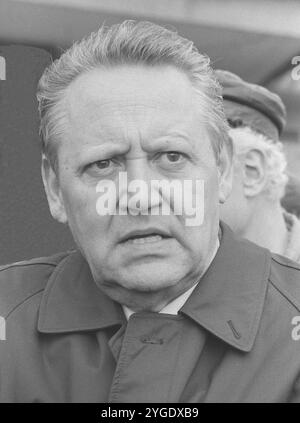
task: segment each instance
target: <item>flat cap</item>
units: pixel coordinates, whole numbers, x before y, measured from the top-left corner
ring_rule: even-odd
[[[228,121],[231,127],[248,126],[254,130],[263,134],[272,140],[277,141],[286,123],[286,109],[280,97],[276,94],[261,86],[246,82],[236,74],[223,70],[216,70],[215,74],[223,89],[223,96],[225,112]]]

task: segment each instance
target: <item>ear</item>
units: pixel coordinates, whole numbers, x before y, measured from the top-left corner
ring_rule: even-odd
[[[257,195],[262,192],[265,187],[266,183],[266,161],[263,152],[257,149],[251,149],[244,155],[243,166],[243,183],[244,193],[246,197],[252,197]]]
[[[229,196],[231,192],[232,188],[233,171],[232,160],[232,153],[227,146],[223,146],[219,156],[218,165],[219,190],[219,203],[223,204]]]
[[[58,177],[54,171],[47,157],[44,154],[42,157],[42,165],[41,169],[43,182],[48,202],[51,214],[58,222],[63,223],[67,223],[67,218],[60,188],[59,183]]]

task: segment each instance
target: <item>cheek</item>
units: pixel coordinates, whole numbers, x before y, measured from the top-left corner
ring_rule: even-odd
[[[94,203],[92,194],[85,190],[81,190],[76,187],[75,189],[69,189],[63,192],[63,196],[67,214],[71,220],[83,219],[83,220],[87,217],[91,217],[94,211],[93,203]]]
[[[219,207],[218,192],[219,188],[218,181],[218,176],[216,171],[211,171],[206,173],[198,174],[193,183],[197,179],[204,181],[203,190],[198,192],[198,197],[193,196],[193,203],[192,207],[186,207],[184,215],[181,217],[180,221],[185,234],[185,239],[190,250],[200,253],[210,241],[212,232],[214,227],[218,226],[219,214]],[[188,220],[191,226],[187,225]]]
[[[62,190],[63,198],[70,229],[76,242],[81,243],[91,242],[99,236],[99,234],[105,232],[105,228],[109,225],[109,216],[99,216],[96,209],[96,205],[98,197],[94,188],[83,187],[78,183],[72,187],[68,186],[67,189]]]

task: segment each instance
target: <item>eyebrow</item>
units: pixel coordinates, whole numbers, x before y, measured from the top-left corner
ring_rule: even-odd
[[[98,145],[87,145],[80,153],[81,157],[85,160],[93,160],[93,159],[97,160],[97,156],[100,155],[111,155],[109,156],[118,155],[123,155],[127,153],[131,147],[126,144],[121,142],[115,143],[109,142],[105,142],[105,143]],[[77,151],[76,154],[77,156]]]
[[[186,145],[191,146],[191,138],[186,135],[182,133],[174,132],[173,132],[152,140],[149,144],[147,142],[147,150],[150,151],[156,150],[158,147],[161,148],[171,148],[174,142],[178,146],[182,145]]]
[[[84,161],[90,161],[97,160],[97,155],[119,156],[123,156],[130,152],[131,148],[130,142],[122,140],[118,140],[114,141],[110,140],[105,140],[98,144],[92,145],[87,144],[83,150],[81,156]],[[191,139],[185,134],[181,132],[171,132],[158,138],[149,140],[150,141],[145,140],[141,142],[141,146],[144,151],[152,153],[158,150],[176,149],[182,146],[192,146]],[[98,160],[102,160],[102,158],[98,158]]]

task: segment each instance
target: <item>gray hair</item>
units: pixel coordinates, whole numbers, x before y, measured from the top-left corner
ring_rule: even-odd
[[[201,102],[203,119],[208,125],[212,140],[212,146],[217,159],[223,146],[231,143],[228,133],[228,126],[223,109],[220,86],[216,79],[210,66],[210,61],[207,56],[200,54],[192,42],[180,36],[174,31],[149,22],[136,22],[128,19],[122,23],[108,27],[103,26],[98,30],[75,44],[45,70],[39,82],[37,95],[40,117],[40,132],[42,140],[42,150],[49,159],[53,168],[57,171],[57,161],[55,144],[63,135],[65,112],[63,104],[64,93],[71,82],[82,73],[101,67],[110,67],[125,64],[143,64],[149,66],[172,65],[186,74],[190,80],[200,98],[206,101]]]
[[[240,160],[246,153],[252,149],[256,149],[262,152],[265,158],[266,164],[266,171],[267,181],[264,190],[267,195],[273,200],[277,200],[283,197],[288,178],[286,171],[287,162],[283,150],[283,146],[281,142],[272,140],[268,138],[264,135],[255,131],[248,126],[235,128],[230,129],[229,134],[233,141],[234,149],[234,160]]]

